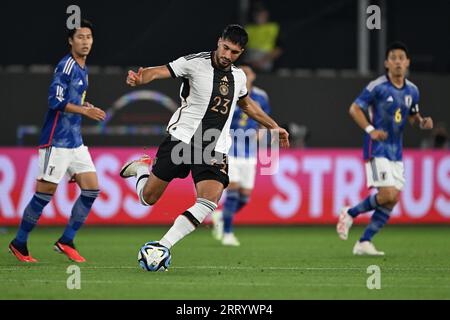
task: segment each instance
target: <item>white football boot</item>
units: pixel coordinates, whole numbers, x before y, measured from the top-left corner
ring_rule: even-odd
[[[377,256],[381,256],[385,255],[385,253],[376,249],[372,242],[368,241],[362,241],[364,242],[357,241],[353,249],[353,254],[356,255],[366,255]]]
[[[137,168],[140,166],[149,166],[152,164],[153,160],[150,156],[146,155],[143,155],[142,157],[136,160],[130,161],[125,164],[121,169],[120,174],[121,177],[124,178],[136,177],[137,173]]]
[[[233,233],[224,233],[223,236],[222,241],[222,245],[227,246],[240,246],[240,242],[239,241]]]
[[[347,240],[348,238],[349,229],[350,229],[353,223],[353,217],[348,214],[348,209],[351,207],[343,207],[341,210],[336,228],[337,232],[339,236],[342,240]]]
[[[224,222],[223,224],[222,210],[215,210],[211,215],[212,225],[213,223],[212,234],[213,238],[219,241],[222,240],[223,236],[223,228]]]

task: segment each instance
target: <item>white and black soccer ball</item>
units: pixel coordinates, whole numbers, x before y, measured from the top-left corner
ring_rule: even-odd
[[[170,250],[157,242],[146,242],[140,249],[138,255],[138,261],[141,268],[147,271],[167,271],[171,261],[171,257]]]

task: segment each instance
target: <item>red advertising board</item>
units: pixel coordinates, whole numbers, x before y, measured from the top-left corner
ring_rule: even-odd
[[[345,205],[356,204],[371,192],[366,187],[365,169],[360,150],[344,149],[281,150],[278,162],[272,162],[269,166],[277,165],[276,174],[263,175],[267,166],[258,163],[256,186],[249,205],[236,216],[236,223],[249,224],[328,224],[336,222],[339,209]],[[177,179],[172,182],[159,202],[151,207],[145,207],[139,204],[135,191],[135,179],[122,180],[118,173],[123,163],[141,155],[143,149],[131,148],[89,148],[99,176],[101,194],[94,204],[87,223],[92,224],[122,225],[129,224],[169,224],[195,202],[195,190],[190,176],[183,180]],[[450,223],[450,153],[446,151],[405,151],[404,158],[406,183],[399,202],[392,215],[391,223]],[[30,148],[0,148],[0,225],[15,225],[19,223],[24,208],[33,195],[38,168],[37,150]],[[45,208],[39,225],[64,225],[70,215],[71,207],[80,193],[77,186],[63,181],[58,187],[51,203]],[[368,219],[368,215],[358,218],[357,222],[364,222]],[[154,154],[156,150],[148,150],[148,154]]]

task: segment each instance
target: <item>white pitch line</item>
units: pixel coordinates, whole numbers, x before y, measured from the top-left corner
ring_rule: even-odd
[[[356,267],[283,267],[261,266],[257,267],[245,266],[205,266],[199,265],[197,266],[174,266],[169,269],[188,269],[232,270],[259,270],[302,271],[362,271],[366,272],[366,266]],[[450,271],[450,267],[386,267],[380,266],[381,270],[390,271]],[[0,267],[0,271],[12,271],[19,270],[23,271],[25,266],[29,271],[39,271],[43,269],[64,269],[68,266],[51,266],[51,265],[40,268],[40,265],[25,265],[23,266],[14,266]],[[81,270],[112,269],[110,270],[119,269],[139,269],[139,266],[86,266],[80,265]]]

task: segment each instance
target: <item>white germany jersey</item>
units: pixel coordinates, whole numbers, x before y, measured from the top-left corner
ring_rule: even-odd
[[[201,133],[203,147],[214,145],[214,150],[226,154],[231,146],[230,125],[237,101],[247,95],[246,76],[242,70],[232,65],[229,71],[225,71],[213,66],[212,59],[213,52],[203,52],[182,57],[168,64],[167,66],[173,78],[182,78],[183,82],[180,89],[181,105],[171,118],[167,127],[167,132],[177,139],[189,144],[196,139]],[[208,137],[211,132],[215,132],[214,137]]]

